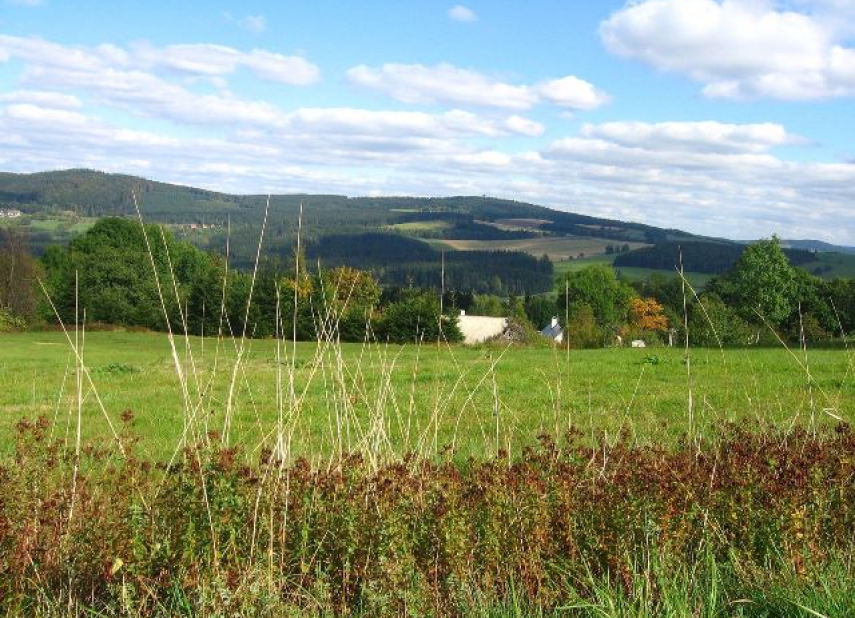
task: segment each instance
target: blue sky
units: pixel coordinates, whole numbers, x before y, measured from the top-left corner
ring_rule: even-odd
[[[358,195],[442,195],[485,194],[534,202],[557,208],[736,238],[778,235],[855,244],[855,0],[643,0],[635,2],[532,1],[450,2],[431,1],[200,2],[161,3],[41,0],[0,0],[0,170],[22,172],[85,167],[234,192],[307,192]]]

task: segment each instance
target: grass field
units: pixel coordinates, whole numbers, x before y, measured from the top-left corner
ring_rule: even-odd
[[[705,434],[727,422],[761,421],[780,426],[851,419],[855,413],[855,368],[851,354],[844,350],[789,351],[782,349],[692,350],[688,373],[683,350],[665,348],[592,350],[564,352],[547,348],[396,346],[345,344],[326,348],[310,343],[298,343],[293,360],[290,345],[281,348],[279,364],[274,340],[247,341],[239,368],[235,372],[236,342],[194,339],[176,341],[178,360],[188,378],[188,398],[199,427],[223,433],[232,377],[236,376],[230,424],[231,443],[240,444],[253,456],[274,438],[278,416],[277,379],[281,380],[282,410],[293,428],[293,453],[316,458],[351,450],[367,451],[380,458],[411,451],[430,456],[451,445],[460,458],[491,456],[501,447],[515,454],[535,441],[538,434],[564,432],[571,426],[598,441],[626,429],[638,443],[667,443],[690,429],[689,392],[691,383],[693,429]],[[135,413],[134,429],[146,454],[163,460],[177,448],[188,413],[166,335],[150,333],[93,332],[86,334],[82,354],[95,388],[83,381],[82,432],[84,440],[110,441],[111,432],[96,398],[96,391],[113,425],[127,408]],[[77,410],[74,356],[62,333],[48,332],[0,335],[0,445],[8,453],[12,426],[20,419],[46,415],[73,435]],[[297,405],[289,394],[292,362]]]
[[[387,226],[389,229],[406,234],[416,234],[424,232],[438,231],[448,229],[454,226],[450,221],[436,220],[429,220],[427,221],[416,221],[394,224]]]
[[[654,348],[571,351],[537,348],[282,344],[267,339],[241,342],[178,338],[174,355],[166,334],[92,331],[79,344],[86,369],[77,380],[75,358],[63,332],[0,334],[0,614],[11,616],[441,616],[524,617],[853,616],[854,433],[838,423],[855,415],[855,360],[849,349],[790,351],[785,349],[689,350]],[[538,440],[540,433],[560,436],[573,428],[573,440]],[[188,379],[184,391],[175,364]],[[678,440],[689,431],[700,440]]]
[[[69,215],[42,216],[34,217],[26,215],[19,218],[0,220],[0,226],[11,228],[25,228],[34,232],[46,232],[54,234],[81,234],[91,227],[98,219],[93,217],[80,217]]]
[[[603,254],[607,245],[616,245],[625,244],[618,241],[589,237],[557,236],[540,236],[535,238],[525,239],[501,240],[442,240],[444,244],[456,250],[497,250],[520,251],[539,257],[546,255],[554,262],[584,253],[587,256]],[[633,250],[647,245],[640,243],[628,243]]]
[[[800,266],[807,271],[822,277],[829,279],[837,277],[851,278],[855,278],[855,255],[839,253],[817,253],[815,261]]]
[[[557,277],[569,272],[574,272],[594,264],[613,265],[615,255],[595,255],[571,260],[562,260],[554,263],[554,271]],[[674,277],[677,272],[657,269],[630,267],[618,267],[616,271],[631,280],[640,280],[648,278],[653,274],[660,274],[666,277]],[[685,272],[686,279],[697,289],[703,288],[714,275],[694,272]]]

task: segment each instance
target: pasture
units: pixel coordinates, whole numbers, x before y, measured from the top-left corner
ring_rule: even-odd
[[[497,240],[462,240],[442,239],[443,243],[455,250],[469,250],[490,251],[494,250],[521,251],[539,257],[546,255],[553,261],[566,260],[572,257],[576,257],[581,253],[587,256],[604,254],[608,245],[617,245],[628,244],[632,250],[648,245],[638,242],[622,243],[612,240],[594,237],[582,236],[543,236],[525,239]]]
[[[106,444],[113,438],[109,422],[118,428],[122,411],[134,411],[132,429],[145,456],[163,460],[173,455],[188,424],[196,434],[229,435],[229,443],[240,445],[250,459],[272,444],[284,423],[292,436],[290,453],[317,460],[351,451],[367,452],[381,460],[411,452],[430,457],[451,448],[455,458],[487,458],[504,449],[514,456],[544,433],[558,436],[573,428],[597,443],[625,430],[635,444],[671,443],[684,434],[713,435],[727,423],[768,423],[782,428],[851,420],[855,411],[855,370],[852,353],[845,349],[690,349],[688,367],[683,348],[563,350],[546,347],[412,345],[291,343],[262,340],[240,340],[176,337],[174,358],[166,334],[87,331],[80,344],[88,377],[82,374],[81,439]],[[0,448],[8,453],[16,421],[44,416],[55,421],[55,431],[72,436],[76,429],[78,390],[73,351],[62,332],[34,332],[0,335]],[[186,399],[175,362],[186,377]]]
[[[595,264],[600,264],[612,266],[616,255],[601,254],[569,260],[564,259],[554,263],[554,271],[557,279],[561,279],[566,273],[578,271]],[[677,275],[676,271],[636,267],[615,267],[616,272],[620,275],[634,281],[647,279],[655,273],[669,278]],[[703,273],[686,271],[684,275],[687,281],[697,290],[702,289],[714,275]]]
[[[0,607],[6,615],[197,616],[561,616],[852,616],[852,514],[855,434],[845,425],[855,414],[855,366],[849,349],[689,349],[652,348],[569,351],[540,347],[292,343],[267,340],[170,339],[164,334],[111,331],[74,335],[82,366],[61,331],[0,335],[0,557]]]

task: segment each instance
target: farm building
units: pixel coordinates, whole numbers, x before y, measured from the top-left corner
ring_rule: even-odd
[[[466,315],[465,311],[461,311],[458,322],[458,326],[464,338],[464,343],[469,344],[481,343],[488,340],[502,335],[508,327],[508,319],[503,317],[479,316]]]
[[[0,209],[0,218],[16,218],[22,216],[22,211],[15,209]]]
[[[540,334],[556,343],[561,343],[563,340],[563,330],[560,325],[557,317],[553,317],[549,325],[548,325],[540,331]]]

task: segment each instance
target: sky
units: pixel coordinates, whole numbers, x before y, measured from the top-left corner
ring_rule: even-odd
[[[581,0],[472,0],[462,4],[432,0],[315,0],[311,2],[183,0],[168,3],[115,0],[0,0],[0,171],[29,172],[83,167],[235,193],[331,193],[355,196],[404,195],[430,196],[485,195],[531,202],[559,209],[738,239],[778,236],[855,244],[855,0],[638,0],[631,3]]]

